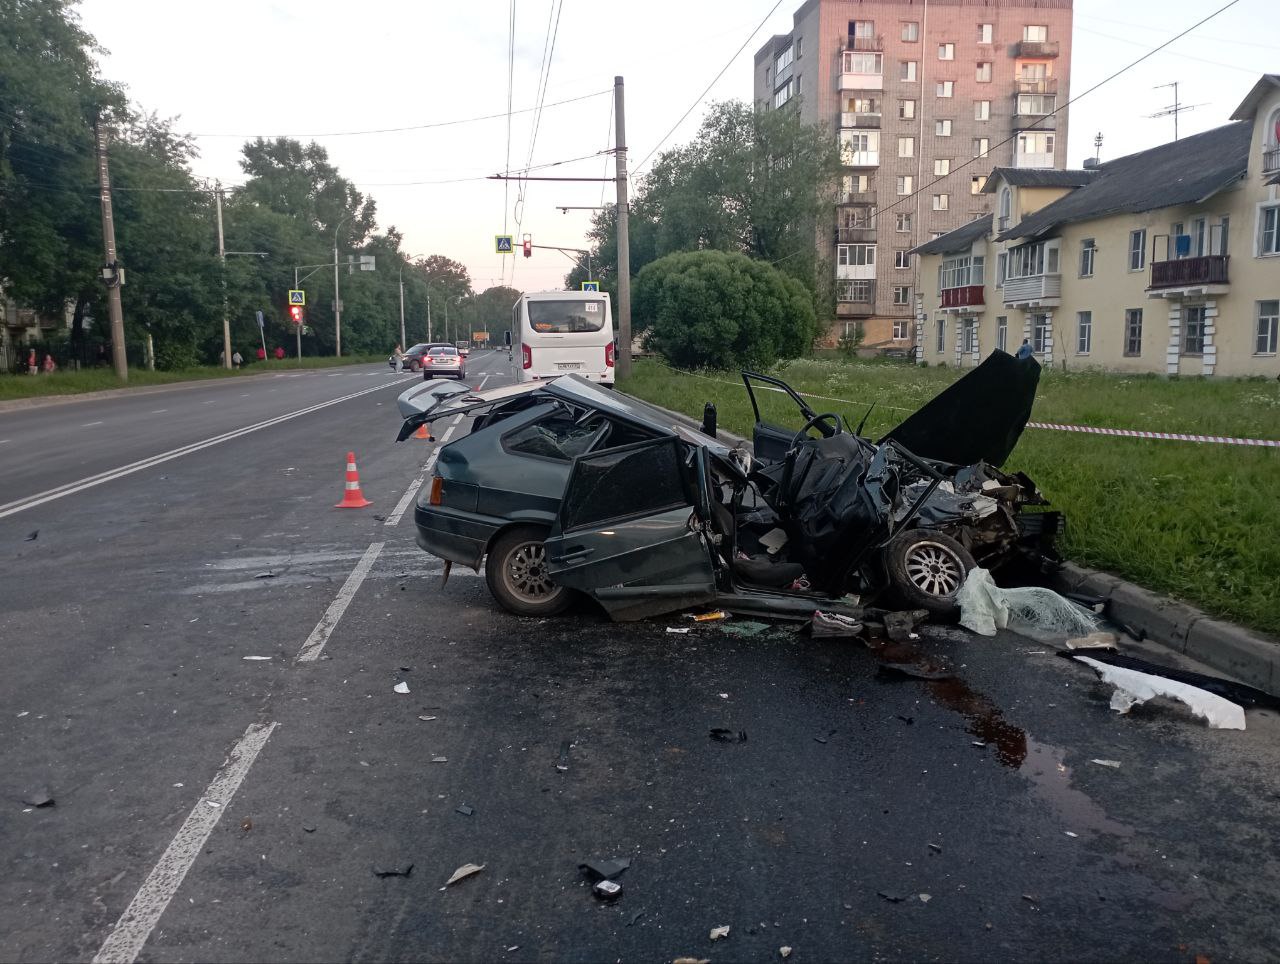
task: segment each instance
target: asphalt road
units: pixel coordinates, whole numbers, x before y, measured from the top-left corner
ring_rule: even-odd
[[[721,960],[833,959],[1260,960],[1278,956],[1274,901],[1280,876],[1271,818],[1280,795],[1280,725],[1272,714],[1251,711],[1246,732],[1211,731],[1176,707],[1148,705],[1123,718],[1108,709],[1108,689],[1032,640],[930,627],[919,646],[959,667],[957,683],[890,678],[860,645],[807,640],[782,627],[746,638],[709,623],[684,636],[665,632],[676,620],[613,626],[588,607],[551,621],[520,620],[496,610],[480,577],[458,570],[441,591],[438,565],[413,545],[411,513],[395,514],[437,446],[412,439],[395,445],[397,377],[381,366],[0,413],[0,479],[11,502],[0,518],[0,638],[4,643],[0,725],[0,958],[7,960],[669,960],[680,955]],[[632,857],[618,902],[595,900],[577,868],[586,858]],[[368,509],[338,510],[346,451],[356,451]],[[504,383],[509,364],[504,353],[472,356],[468,382]],[[345,400],[149,465],[145,460],[335,399]],[[483,871],[446,889],[445,880],[466,862]],[[746,733],[746,741],[711,741],[712,726]],[[54,805],[28,805],[45,788]]]

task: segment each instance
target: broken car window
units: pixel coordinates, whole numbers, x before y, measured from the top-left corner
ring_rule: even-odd
[[[688,503],[681,477],[676,440],[669,439],[656,443],[611,450],[582,458],[576,464],[562,508],[562,525],[565,530],[598,524],[610,519],[653,512]]]
[[[584,423],[575,421],[570,415],[562,412],[516,430],[504,438],[504,446],[509,452],[567,461],[586,453],[601,434],[604,422],[596,417]]]

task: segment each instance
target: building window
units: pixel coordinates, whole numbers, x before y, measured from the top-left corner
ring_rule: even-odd
[[[989,154],[990,144],[989,138],[983,137],[973,138],[973,157],[985,157]]]
[[[892,338],[896,341],[906,340],[908,336],[908,320],[903,318],[893,320],[892,334]]]
[[[893,291],[893,304],[897,306],[905,306],[910,304],[910,286],[894,286]]]
[[[932,196],[932,206],[934,211],[945,211],[949,210],[949,194],[944,193],[940,194],[936,194]]]
[[[1201,305],[1183,307],[1183,354],[1190,355],[1203,355],[1205,343],[1205,307]]]
[[[974,102],[974,119],[980,121],[985,121],[990,119],[991,100],[979,100]]]
[[[934,175],[940,177],[949,175],[950,171],[950,160],[945,158],[936,158],[934,162]]]
[[[842,73],[848,73],[870,75],[881,75],[883,71],[883,54],[851,51],[846,50],[843,54]]]
[[[895,269],[906,269],[910,267],[910,255],[908,251],[904,250],[897,250],[895,253]]]
[[[999,199],[998,229],[1003,230],[1010,226],[1012,205],[1011,202],[1011,189],[1007,186],[1001,189]]]
[[[950,258],[943,261],[939,268],[939,289],[943,290],[971,286],[982,286],[984,282],[984,267],[985,257],[964,255]]]
[[[1060,242],[1056,239],[1046,242],[1037,242],[1020,245],[1009,250],[1008,278],[1018,278],[1037,277],[1047,274],[1055,274],[1059,273],[1058,258]]]
[[[1008,257],[1006,252],[1002,252],[997,255],[997,269],[996,288],[1002,287],[1007,276],[1007,259]]]
[[[849,244],[837,246],[837,264],[841,266],[873,266],[875,262],[876,245],[872,244]]]
[[[971,195],[978,195],[982,193],[987,179],[985,175],[976,175],[971,177]]]
[[[936,82],[936,96],[940,98],[949,98],[953,97],[954,91],[954,81],[947,80]]]
[[[900,67],[900,78],[902,81],[913,82],[917,80],[917,62],[913,61],[902,61]]]
[[[839,132],[841,163],[852,166],[867,166],[879,164],[880,135],[878,131],[859,131],[846,129]]]
[[[841,303],[852,303],[867,304],[872,301],[872,280],[839,280],[837,284],[837,301]]]
[[[1124,356],[1129,357],[1136,357],[1141,356],[1143,312],[1141,308],[1133,308],[1125,310],[1125,339]]]
[[[1280,254],[1280,206],[1262,207],[1260,221],[1259,244],[1259,256],[1267,256]]]
[[[779,75],[788,67],[793,63],[793,47],[789,46],[777,56],[775,62],[775,72]]]
[[[916,104],[915,100],[908,99],[899,101],[899,115],[900,119],[914,119]]]
[[[1026,25],[1023,30],[1023,38],[1024,42],[1034,42],[1043,43],[1047,41],[1047,25]]]
[[[997,316],[996,347],[1002,351],[1007,351],[1008,320],[1006,316]]]
[[[803,50],[803,37],[796,37],[794,43],[795,55],[794,55],[797,60],[801,59]]]
[[[1085,238],[1081,243],[1079,276],[1082,278],[1093,276],[1094,272],[1095,258],[1096,250],[1095,239],[1091,238]]]
[[[992,66],[991,62],[978,62],[976,65],[975,78],[978,83],[990,83],[992,78]]]
[[[866,174],[857,174],[842,176],[841,197],[841,203],[848,203],[855,193],[867,193],[870,188],[870,176]]]
[[[908,137],[900,136],[898,139],[898,156],[904,158],[914,157],[914,137]]]
[[[902,196],[911,195],[913,188],[913,180],[912,176],[897,176],[896,181],[896,191],[897,195]]]
[[[1145,255],[1146,229],[1130,231],[1128,255],[1128,271],[1142,271],[1145,267]]]
[[[1020,94],[1017,99],[1016,113],[1020,115],[1043,116],[1054,112],[1056,105],[1056,95],[1042,94]]]
[[[936,240],[944,236],[949,232],[941,231],[931,231],[930,234],[930,240]]]
[[[954,43],[943,43],[938,45],[938,59],[945,61],[954,60],[955,52],[955,47]]]
[[[904,42],[913,43],[919,41],[919,30],[920,26],[919,22],[909,21],[901,23],[901,40]]]
[[[940,354],[944,352],[945,348],[945,331],[946,323],[945,319],[939,318],[936,322],[936,352]]]
[[[1258,301],[1258,311],[1256,349],[1257,354],[1273,355],[1277,353],[1277,338],[1280,325],[1280,300]]]
[[[899,233],[910,233],[912,229],[912,215],[908,213],[898,213],[895,217],[895,231]]]
[[[963,325],[963,353],[968,354],[975,354],[978,350],[978,323],[976,318],[965,318]]]
[[[778,108],[784,105],[791,99],[795,92],[795,86],[793,80],[788,80],[784,86],[775,91],[774,98],[774,109]]]
[[[852,21],[850,25],[850,34],[855,40],[855,47],[858,41],[873,41],[876,37],[874,21]]]
[[[1079,311],[1077,315],[1077,354],[1086,355],[1090,353],[1091,347],[1091,339],[1092,317],[1091,311]]]
[[[1035,353],[1040,354],[1045,351],[1048,329],[1048,315],[1041,313],[1032,316],[1032,348]]]
[[[978,24],[977,37],[978,44],[993,44],[993,24],[984,23]]]
[[[1023,131],[1018,133],[1016,147],[1015,166],[1043,166],[1047,167],[1052,165],[1055,146],[1055,134],[1038,131]]]
[[[935,134],[938,136],[950,136],[952,131],[952,121],[949,119],[940,119],[935,121]]]

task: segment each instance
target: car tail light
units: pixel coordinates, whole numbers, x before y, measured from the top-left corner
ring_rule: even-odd
[[[439,475],[432,478],[430,493],[429,504],[433,506],[440,506],[442,503],[443,479]]]
[[[605,361],[606,367],[614,367],[615,363],[615,348],[614,343],[610,342],[605,346]]]
[[[530,369],[532,366],[532,354],[531,347],[527,344],[522,344],[522,368],[526,370]]]

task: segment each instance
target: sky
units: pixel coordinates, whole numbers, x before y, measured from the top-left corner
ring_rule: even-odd
[[[652,152],[690,139],[709,101],[752,98],[752,55],[771,34],[789,32],[798,0],[656,0],[622,3],[605,0],[365,0],[227,0],[207,5],[184,0],[81,0],[81,23],[109,53],[101,57],[104,76],[127,85],[130,99],[149,111],[179,118],[178,129],[196,134],[201,155],[192,166],[198,175],[240,184],[239,151],[247,137],[289,135],[323,144],[341,173],[377,200],[379,229],[394,226],[404,234],[403,250],[414,256],[443,254],[467,265],[477,291],[502,282],[527,291],[560,287],[573,261],[559,251],[535,249],[532,259],[494,254],[494,234],[530,235],[534,245],[584,248],[591,210],[561,211],[560,206],[590,208],[614,199],[613,183],[530,182],[524,189],[485,178],[502,170],[556,164],[535,174],[587,178],[613,177],[613,163],[602,151],[613,146],[613,76],[625,77],[626,138],[632,173]],[[1181,136],[1222,125],[1263,71],[1280,72],[1280,23],[1271,0],[1238,0],[1232,8],[1069,107],[1068,163],[1074,167],[1094,153],[1094,134],[1103,133],[1103,161],[1173,139],[1173,119],[1148,117],[1172,104],[1173,91],[1156,87],[1178,80],[1180,102],[1195,107],[1179,116]],[[1075,97],[1224,4],[1185,0],[1076,0],[1071,91]],[[539,123],[539,80],[550,33],[555,37]],[[508,87],[509,14],[514,4],[515,42]],[[697,99],[723,68],[723,75],[700,103]],[[345,134],[409,126],[411,131]]]

